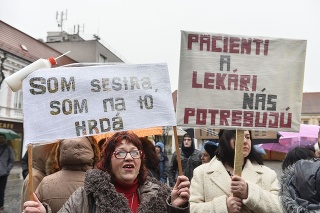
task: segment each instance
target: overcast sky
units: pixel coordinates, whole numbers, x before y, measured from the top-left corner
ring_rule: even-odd
[[[73,34],[75,25],[81,25],[80,35],[87,39],[92,39],[94,34],[99,35],[105,43],[109,44],[115,51],[131,63],[160,63],[164,62],[168,64],[172,91],[178,88],[178,80],[180,53],[180,30],[255,36],[299,39],[308,40],[306,59],[304,83],[304,92],[320,92],[320,76],[319,72],[320,62],[320,0],[224,0],[200,0],[196,1],[182,0],[163,0],[159,1],[145,0],[92,0],[88,1],[70,0],[57,0],[53,1],[35,0],[2,0],[0,4],[0,20],[37,39],[41,38],[46,40],[47,32],[60,30],[56,20],[56,12],[67,12],[67,19],[63,23],[63,30]]]

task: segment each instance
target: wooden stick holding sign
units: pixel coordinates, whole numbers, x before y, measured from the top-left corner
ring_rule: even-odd
[[[234,175],[242,176],[241,175],[243,163],[243,148],[244,134],[244,130],[238,130],[237,128],[236,132],[235,149],[234,166]]]
[[[28,187],[29,191],[29,198],[30,200],[34,200],[33,195],[33,174],[32,170],[33,166],[33,146],[34,145],[30,144],[28,146],[28,167],[29,183]]]
[[[183,175],[182,165],[181,161],[181,157],[180,153],[179,144],[177,132],[177,127],[175,126],[173,126],[174,135],[175,139],[175,147],[176,151],[177,159],[178,164],[179,176]]]

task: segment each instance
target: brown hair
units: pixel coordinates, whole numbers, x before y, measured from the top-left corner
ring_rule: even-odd
[[[152,141],[145,137],[141,137],[139,138],[142,143],[143,149],[144,157],[146,168],[156,172],[160,177],[160,160],[155,150],[155,147]]]
[[[111,158],[116,148],[121,142],[122,140],[126,140],[127,142],[131,143],[135,146],[140,150],[142,150],[142,144],[137,135],[132,132],[124,131],[122,132],[118,132],[108,139],[104,145],[101,154],[101,158],[97,164],[97,168],[103,171],[107,171],[111,176],[114,179],[114,175],[111,169]],[[139,171],[138,177],[138,181],[140,185],[144,184],[147,174],[144,161],[143,159],[143,155],[142,153],[141,160],[141,165]]]

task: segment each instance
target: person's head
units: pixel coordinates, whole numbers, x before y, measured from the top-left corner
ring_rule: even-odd
[[[223,131],[219,139],[220,142],[217,150],[216,153],[217,158],[223,163],[227,163],[229,166],[233,167],[234,162],[235,148],[236,134],[236,130],[221,130],[219,131]],[[246,161],[246,159],[248,159],[259,164],[263,164],[262,158],[260,154],[253,148],[252,149],[251,138],[251,131],[247,130],[244,131],[243,146],[243,152],[244,164]]]
[[[191,134],[186,133],[183,137],[182,146],[183,147],[187,148],[190,147],[194,147],[194,145],[193,138],[189,135]]]
[[[314,146],[314,148],[315,152],[314,150],[315,156],[315,157],[320,158],[320,154],[319,143],[315,143]]]
[[[282,170],[284,170],[290,166],[291,166],[299,160],[303,159],[306,160],[311,159],[315,157],[314,153],[309,149],[305,147],[296,147],[294,148],[288,152],[282,164]]]
[[[156,143],[155,146],[156,153],[158,153],[159,154],[164,152],[164,144],[160,141]]]
[[[214,142],[210,141],[209,141],[204,144],[204,148],[201,156],[201,160],[203,164],[206,163],[210,162],[210,161],[215,155],[215,151],[217,150],[218,144]]]
[[[142,144],[142,149],[144,157],[146,168],[155,171],[160,172],[160,170],[159,166],[160,160],[158,156],[157,155],[155,147],[152,141],[151,141],[146,137],[141,137],[139,138]]]
[[[78,138],[63,139],[59,144],[57,150],[57,154],[56,152],[59,168],[67,168],[65,169],[71,168],[73,169],[78,168],[79,170],[86,171],[86,170],[94,167],[98,160],[100,156],[99,149],[97,143],[90,137],[76,137]]]
[[[195,147],[193,139],[190,134],[186,133],[183,137],[182,142],[181,150],[184,155],[186,158],[190,157],[193,153],[195,149]]]
[[[6,136],[4,134],[0,134],[0,144],[2,144],[6,143]]]
[[[102,156],[100,160],[97,165],[97,168],[101,170],[106,171],[110,174],[112,178],[116,178],[118,181],[129,184],[134,182],[137,177],[140,185],[145,183],[146,178],[147,174],[144,163],[143,159],[142,144],[137,135],[131,132],[124,131],[122,132],[118,132],[108,139],[102,151]]]

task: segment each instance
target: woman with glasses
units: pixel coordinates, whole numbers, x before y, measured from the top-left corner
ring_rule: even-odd
[[[108,139],[102,151],[102,156],[95,169],[87,171],[84,186],[75,191],[59,212],[66,212],[81,213],[79,212],[116,213],[122,212],[129,213],[150,212],[154,213],[171,212],[189,212],[189,189],[190,183],[186,176],[179,176],[177,183],[172,189],[153,178],[147,177],[147,173],[143,159],[142,145],[140,140],[134,133],[126,132],[118,132]],[[35,201],[27,201],[24,205],[24,213],[39,212],[43,213],[51,211],[48,205],[39,203],[35,195]]]
[[[205,212],[210,213],[217,212],[240,213],[238,212],[274,213],[278,213],[282,212],[281,206],[279,200],[278,194],[280,190],[276,172],[263,165],[261,156],[251,145],[251,131],[244,131],[243,146],[243,165],[241,176],[234,175],[234,160],[235,150],[236,130],[220,130],[219,137],[219,145],[214,158],[209,163],[203,164],[195,169],[190,189],[190,204],[191,212]]]

